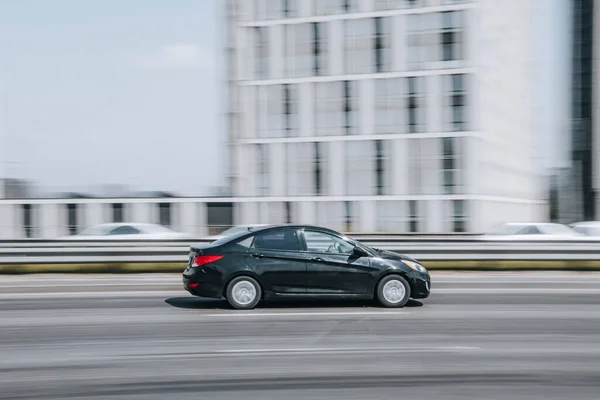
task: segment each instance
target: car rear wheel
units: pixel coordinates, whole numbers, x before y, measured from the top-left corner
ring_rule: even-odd
[[[403,307],[409,301],[411,294],[411,288],[407,281],[402,277],[398,275],[390,275],[382,278],[377,287],[377,297],[380,303],[385,307],[393,308],[396,307]]]
[[[242,276],[233,279],[228,285],[227,290],[226,299],[233,308],[242,310],[247,309],[254,309],[260,300],[262,295],[262,291],[260,286],[256,280],[250,277]]]

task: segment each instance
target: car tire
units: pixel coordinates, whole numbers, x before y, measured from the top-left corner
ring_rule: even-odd
[[[405,306],[409,300],[411,295],[411,289],[409,284],[402,276],[396,275],[389,275],[381,279],[377,286],[377,290],[376,292],[379,303],[383,306],[389,308],[399,308]]]
[[[255,308],[260,301],[262,296],[262,289],[256,280],[247,276],[240,276],[231,280],[227,287],[226,296],[227,301],[234,309],[243,310],[247,310]]]

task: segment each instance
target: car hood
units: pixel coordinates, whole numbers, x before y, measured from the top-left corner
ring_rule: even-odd
[[[401,261],[407,261],[414,262],[418,263],[418,260],[415,259],[406,255],[384,250],[378,250],[378,252],[381,258],[388,260]]]

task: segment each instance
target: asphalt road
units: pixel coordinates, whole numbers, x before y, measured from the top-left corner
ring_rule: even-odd
[[[5,399],[316,399],[371,400],[389,398],[442,399],[545,399],[600,399],[600,274],[525,273],[499,274],[433,274],[433,296],[400,310],[387,310],[366,302],[266,304],[250,312],[231,311],[224,302],[193,298],[182,290],[178,275],[128,276],[0,276],[0,398]]]

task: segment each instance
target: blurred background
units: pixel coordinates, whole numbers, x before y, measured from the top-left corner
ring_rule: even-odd
[[[591,0],[294,0],[176,0],[106,0],[101,2],[21,0],[0,3],[0,239],[64,237],[103,223],[152,223],[195,236],[214,235],[235,225],[273,223],[318,224],[342,231],[427,234],[484,233],[506,222],[556,222],[566,224],[597,219],[599,106],[597,9]]]
[[[600,197],[600,64],[600,5],[591,0],[0,0],[0,399],[212,399],[437,399],[599,400],[600,396]],[[325,300],[322,293],[343,293],[359,271],[362,286],[367,269],[341,261],[306,259],[290,257],[295,272],[289,274],[268,256],[263,265],[245,262],[272,283],[282,277],[297,295],[325,276],[318,301],[262,302],[256,310],[235,311],[224,300],[194,297],[183,288],[181,275],[190,258],[190,243],[208,242],[254,224],[309,223],[350,233],[364,244],[416,258],[431,272],[431,295],[425,300],[411,300],[401,309],[384,309],[375,302]],[[219,280],[218,267],[198,270],[209,280]]]

